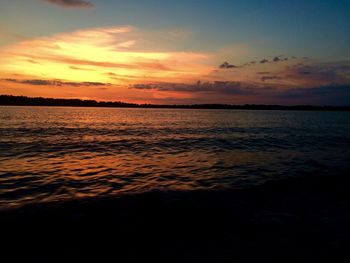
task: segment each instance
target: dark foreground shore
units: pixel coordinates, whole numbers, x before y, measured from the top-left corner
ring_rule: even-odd
[[[350,262],[350,209],[350,179],[344,174],[329,174],[327,175],[312,175],[268,183],[248,189],[237,190],[185,192],[156,192],[95,200],[77,200],[68,202],[26,206],[22,208],[0,212],[2,235],[1,255],[16,258],[34,259],[38,262],[52,262],[58,260],[62,262],[91,260],[97,262],[225,262],[316,262],[327,259],[331,262]]]

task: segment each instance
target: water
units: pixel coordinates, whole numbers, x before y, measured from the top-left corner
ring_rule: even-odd
[[[336,172],[350,164],[350,112],[309,112],[275,111],[201,110],[88,108],[42,107],[0,107],[0,207],[17,206],[32,202],[60,201],[74,198],[99,196],[149,191],[154,189],[171,190],[219,189],[223,188],[244,187],[290,176],[322,173],[326,171]]]

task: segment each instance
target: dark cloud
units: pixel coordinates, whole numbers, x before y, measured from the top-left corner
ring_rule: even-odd
[[[203,82],[203,83],[199,81],[195,84],[173,83],[163,83],[141,84],[137,84],[130,87],[130,88],[135,89],[147,90],[168,91],[180,92],[199,93],[235,95],[257,95],[258,89],[253,88],[249,86],[244,85],[240,82],[225,81]]]
[[[350,96],[350,86],[348,85],[327,85],[329,86],[325,86],[306,88],[293,88],[286,91],[281,94],[281,97],[296,98],[300,98],[306,96],[315,95],[319,96],[320,95],[331,95],[340,91],[342,92],[346,91]]]
[[[275,56],[271,62],[275,62],[288,61],[289,58],[288,57],[280,56]]]
[[[109,76],[110,79],[117,80],[124,80],[124,81],[139,79],[141,78],[142,80],[143,77],[133,75],[123,74],[117,74],[113,72],[108,72],[104,74],[108,76]]]
[[[242,68],[247,66],[251,66],[257,63],[256,61],[253,61],[246,63],[238,67]]]
[[[285,57],[282,55],[278,56],[276,56],[271,60],[269,60],[265,58],[259,61],[251,61],[238,66],[233,65],[228,63],[229,62],[225,62],[218,67],[222,69],[233,68],[243,68],[245,67],[254,65],[258,63],[262,64],[269,63],[274,63],[283,61],[287,61],[290,59],[287,57]],[[293,57],[291,58],[295,58],[297,57]]]
[[[285,72],[286,76],[296,79],[303,79],[312,81],[318,81],[319,83],[323,83],[327,84],[332,83],[345,84],[349,83],[349,79],[348,74],[350,71],[350,62],[344,61],[345,62],[327,63],[311,63],[309,64],[299,63],[287,68]]]
[[[45,1],[49,3],[50,3],[66,7],[79,8],[90,8],[94,7],[94,4],[88,1],[80,0],[43,0]]]
[[[272,80],[277,80],[281,79],[281,77],[275,76],[263,76],[262,75],[261,80],[265,82],[265,81]]]
[[[114,77],[119,75],[117,74],[112,72],[109,72],[105,73],[106,75]]]
[[[158,84],[136,84],[130,87],[132,89],[149,90],[156,90],[163,89],[163,87],[157,85],[160,85]]]
[[[75,70],[91,71],[95,71],[94,70],[86,68],[78,67],[74,66],[70,66],[69,68]]]
[[[259,72],[256,74],[263,75],[267,75],[272,73],[270,72]]]
[[[218,67],[222,69],[239,68],[238,67],[227,62],[225,62]]]
[[[6,79],[1,79],[4,81],[22,84],[32,85],[39,86],[76,86],[74,87],[83,86],[105,86],[112,85],[108,83],[94,82],[67,82],[59,80],[53,80],[33,79],[28,80],[24,79],[14,79],[8,78]]]
[[[33,64],[40,64],[40,63],[34,60],[30,59],[27,60],[27,61]]]
[[[313,73],[309,71],[299,71],[299,74],[306,75],[310,75]]]
[[[213,82],[198,82],[194,84],[164,83],[137,84],[130,87],[132,89],[146,90],[184,92],[197,94],[195,97],[201,100],[220,99],[220,101],[233,101],[241,96],[241,98],[250,102],[256,102],[265,104],[274,103],[280,104],[311,105],[327,105],[350,106],[350,85],[332,85],[311,87],[289,88],[278,88],[273,86],[265,85],[255,86],[246,84],[239,82],[217,81]],[[279,76],[269,76],[269,79],[279,79]]]
[[[325,105],[350,106],[350,85],[328,85],[326,86],[315,87],[307,88],[295,88],[286,90],[280,93],[278,96],[279,99],[286,100],[294,104],[306,104]]]

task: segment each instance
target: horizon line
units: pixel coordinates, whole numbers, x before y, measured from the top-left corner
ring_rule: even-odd
[[[91,99],[67,98],[32,97],[21,95],[16,95],[0,94],[0,106],[51,106],[74,107],[94,107],[117,108],[175,108],[194,109],[234,109],[267,110],[335,110],[350,111],[350,105],[337,106],[327,105],[308,105],[306,104],[300,105],[260,104],[236,104],[214,103],[177,104],[170,104],[132,103],[120,101],[99,101]]]

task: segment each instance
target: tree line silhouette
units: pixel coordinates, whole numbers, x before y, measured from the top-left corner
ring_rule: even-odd
[[[123,108],[158,108],[191,109],[231,109],[254,110],[303,110],[326,111],[350,111],[350,106],[323,106],[301,105],[290,106],[276,105],[265,105],[247,104],[243,105],[221,104],[203,104],[181,105],[174,105],[142,104],[128,103],[117,101],[113,102],[107,101],[83,100],[77,99],[58,99],[54,98],[32,97],[21,96],[5,95],[0,95],[0,105],[15,106],[54,106],[77,107],[100,107]]]

